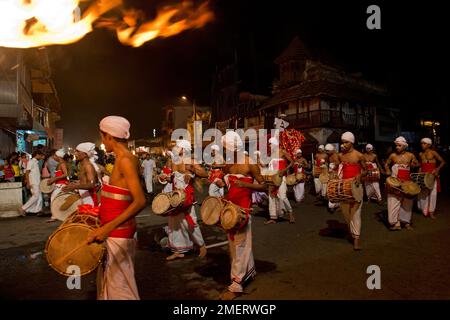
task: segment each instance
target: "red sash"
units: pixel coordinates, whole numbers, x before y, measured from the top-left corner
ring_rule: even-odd
[[[398,168],[398,171],[397,178],[402,181],[409,181],[411,180],[410,175],[410,169],[408,168]]]
[[[298,164],[297,163],[293,165],[295,175],[296,174],[300,172],[303,172],[303,167],[302,167]]]
[[[283,170],[287,168],[287,161],[284,159],[277,159],[273,161],[273,169],[278,171]]]
[[[170,175],[172,172],[171,168],[169,168],[165,166],[164,166],[162,170],[163,173],[167,175]]]
[[[104,184],[102,190],[102,201],[100,207],[99,214],[100,220],[103,225],[111,221],[121,214],[129,206],[132,201],[132,197],[130,192],[126,189],[120,188],[110,185]],[[134,217],[125,222],[120,226],[116,229],[109,233],[109,237],[122,238],[132,238],[136,230],[136,222]]]
[[[367,171],[368,170],[375,170],[376,168],[374,163],[370,162],[366,162]]]
[[[214,180],[217,179],[223,179],[224,175],[222,171],[219,169],[211,169],[211,173],[209,179],[208,179],[210,183],[214,183]]]
[[[55,184],[67,185],[68,183],[67,178],[63,179],[61,179],[56,181]],[[56,170],[55,173],[55,177],[61,177],[63,174],[64,173],[60,170]]]
[[[252,190],[248,188],[242,187],[238,187],[234,184],[237,180],[248,183],[253,183],[253,178],[249,177],[238,177],[231,175],[228,178],[229,185],[228,188],[228,193],[225,198],[227,200],[239,206],[244,209],[250,209],[252,201]],[[250,214],[249,210],[245,210],[246,212],[246,220],[242,227],[246,226],[250,218]],[[234,232],[229,230],[229,235],[231,239],[234,239]]]
[[[320,167],[322,163],[321,163],[323,159],[316,159],[316,167]]]
[[[348,179],[353,178],[361,174],[361,165],[358,163],[343,163],[342,176],[343,179]]]

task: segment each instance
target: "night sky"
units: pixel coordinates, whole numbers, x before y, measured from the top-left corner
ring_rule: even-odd
[[[112,114],[122,115],[130,119],[132,124],[132,138],[150,136],[153,128],[160,128],[162,117],[161,108],[183,95],[196,99],[197,104],[206,105],[210,103],[211,80],[215,70],[233,61],[235,52],[241,64],[249,66],[241,71],[242,79],[253,93],[269,95],[271,82],[278,74],[273,61],[297,34],[308,46],[318,49],[351,71],[361,71],[365,77],[389,86],[395,102],[413,111],[422,108],[445,108],[449,105],[448,84],[444,77],[450,71],[448,62],[449,52],[444,42],[449,39],[446,12],[439,3],[433,6],[429,1],[426,7],[399,1],[268,1],[243,0],[214,0],[211,5],[216,17],[214,21],[201,29],[188,31],[167,39],[156,39],[139,48],[132,48],[121,45],[114,34],[105,30],[96,30],[77,43],[71,45],[50,47],[50,55],[54,79],[63,108],[61,125],[64,129],[65,143],[71,145],[87,140],[95,141],[98,137],[97,129],[98,121],[104,116]],[[382,30],[367,30],[366,25],[366,7],[371,4],[378,4],[381,9]],[[154,2],[146,2],[149,15],[155,10]],[[133,5],[139,5],[139,1],[133,1]]]

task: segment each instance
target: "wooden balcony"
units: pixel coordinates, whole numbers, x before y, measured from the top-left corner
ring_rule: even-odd
[[[370,116],[359,114],[347,114],[341,111],[329,110],[316,110],[318,111],[313,111],[289,115],[285,119],[290,123],[290,127],[294,127],[300,129],[304,129],[318,127],[343,128],[344,129],[369,129],[373,127],[373,120]]]

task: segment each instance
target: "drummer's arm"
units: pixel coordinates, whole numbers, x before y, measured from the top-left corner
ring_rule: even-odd
[[[204,168],[197,163],[194,163],[192,167],[194,173],[198,176],[202,178],[208,178],[209,175],[208,174]]]
[[[127,187],[131,194],[132,201],[128,207],[124,211],[111,221],[99,228],[89,235],[88,240],[89,242],[98,241],[103,241],[107,237],[109,233],[117,228],[122,224],[139,213],[146,205],[146,201],[136,166],[132,159],[124,158],[118,163],[119,167],[119,171],[126,181]]]
[[[363,155],[361,155],[359,159],[360,164],[362,169],[361,170],[361,177],[365,177],[367,174],[367,170],[366,163],[365,159]]]
[[[265,191],[267,190],[267,186],[264,183],[264,179],[261,174],[260,169],[258,165],[250,165],[250,169],[252,177],[259,183],[257,184],[247,184],[249,185],[248,188],[258,191]]]
[[[436,175],[439,175],[439,173],[443,166],[445,166],[446,163],[444,159],[440,156],[438,152],[434,151],[433,150],[433,154],[437,160],[438,160],[440,164],[439,165],[435,170],[436,170]]]
[[[375,157],[375,161],[377,165],[377,166],[380,170],[381,173],[383,170],[383,168],[379,161],[377,154]]]
[[[87,183],[71,183],[64,188],[63,189],[64,191],[68,191],[77,189],[86,190],[90,190],[96,187],[98,179],[97,174],[93,166],[86,166],[85,169],[86,179]]]
[[[386,161],[385,165],[385,169],[386,175],[391,175],[390,164],[391,166],[392,160],[392,154],[391,154]]]
[[[285,151],[283,151],[284,155],[286,158],[288,162],[288,164],[286,168],[282,170],[280,170],[280,176],[284,175],[287,171],[288,173],[289,168],[291,168],[293,166],[294,162],[290,155]]]
[[[415,155],[411,153],[411,166],[414,167],[418,167],[420,166],[418,161]]]

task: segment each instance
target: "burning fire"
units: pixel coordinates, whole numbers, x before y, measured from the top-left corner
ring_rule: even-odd
[[[200,28],[213,19],[213,14],[208,7],[208,3],[202,4],[196,9],[191,2],[187,2],[162,8],[158,13],[155,19],[151,21],[143,21],[141,12],[134,10],[123,11],[120,18],[106,18],[102,15],[122,5],[122,0],[97,0],[90,5],[81,16],[78,3],[87,0],[1,0],[0,5],[0,46],[20,48],[38,47],[50,45],[60,45],[73,43],[78,41],[95,28],[106,27],[115,31],[119,40],[123,44],[138,47],[149,41],[159,37],[169,37],[188,29]]]

